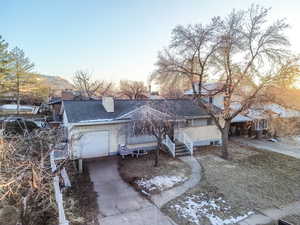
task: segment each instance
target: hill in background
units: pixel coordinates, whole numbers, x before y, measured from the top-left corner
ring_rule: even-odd
[[[37,75],[40,82],[42,82],[43,85],[50,88],[51,92],[55,95],[59,95],[60,96],[62,90],[69,89],[74,89],[74,86],[67,80],[59,76],[43,75],[39,74],[41,75]]]

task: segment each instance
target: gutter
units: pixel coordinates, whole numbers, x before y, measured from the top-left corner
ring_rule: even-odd
[[[92,126],[97,125],[112,124],[125,123],[130,121],[129,119],[127,120],[110,120],[95,122],[83,122],[73,123],[69,123],[70,127],[70,131],[71,130],[75,127],[80,126]]]

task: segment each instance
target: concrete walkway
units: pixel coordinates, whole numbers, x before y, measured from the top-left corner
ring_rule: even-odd
[[[254,147],[260,149],[274,152],[279,153],[293,157],[300,159],[300,147],[296,145],[294,146],[292,146],[288,144],[280,142],[272,142],[265,140],[248,139],[240,138],[236,138],[232,140],[235,141],[243,145],[248,146]]]
[[[99,213],[98,220],[101,225],[177,225],[170,218],[165,215],[154,205],[147,200],[141,197],[135,190],[122,180],[117,169],[117,161],[116,157],[111,159],[106,159],[90,162],[88,164],[91,180],[94,184],[94,189],[97,193],[97,201],[99,209]]]
[[[239,223],[241,225],[246,225],[269,224],[273,222],[277,222],[280,219],[289,215],[298,214],[300,214],[300,200],[296,202],[292,203],[280,208],[276,208],[263,210],[262,209],[261,214],[256,214],[251,216],[244,220]]]
[[[201,167],[196,159],[192,156],[186,156],[178,158],[190,166],[192,171],[191,172],[191,176],[189,180],[185,182],[181,185],[177,187],[173,188],[169,190],[156,195],[152,195],[151,198],[152,202],[158,207],[160,208],[168,202],[176,198],[185,193],[185,192],[199,183],[201,178]]]

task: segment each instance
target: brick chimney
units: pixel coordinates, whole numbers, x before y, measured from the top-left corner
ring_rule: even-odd
[[[109,112],[114,112],[114,98],[112,97],[102,97],[102,104],[106,111]]]
[[[61,94],[62,101],[63,100],[73,100],[75,96],[74,95],[72,91],[70,90],[63,90]]]

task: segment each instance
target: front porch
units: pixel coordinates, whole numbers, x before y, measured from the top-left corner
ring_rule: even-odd
[[[162,143],[167,151],[173,157],[189,155],[193,155],[195,147],[198,147],[212,145],[219,145],[221,142],[221,135],[219,131],[215,125],[201,126],[190,126],[180,127],[174,123],[174,125],[169,128],[169,132],[164,138]],[[157,148],[157,141],[155,137],[150,135],[143,135],[139,136],[126,136],[125,140],[125,144],[126,148],[130,151],[141,150],[141,149],[146,151],[153,150]]]

